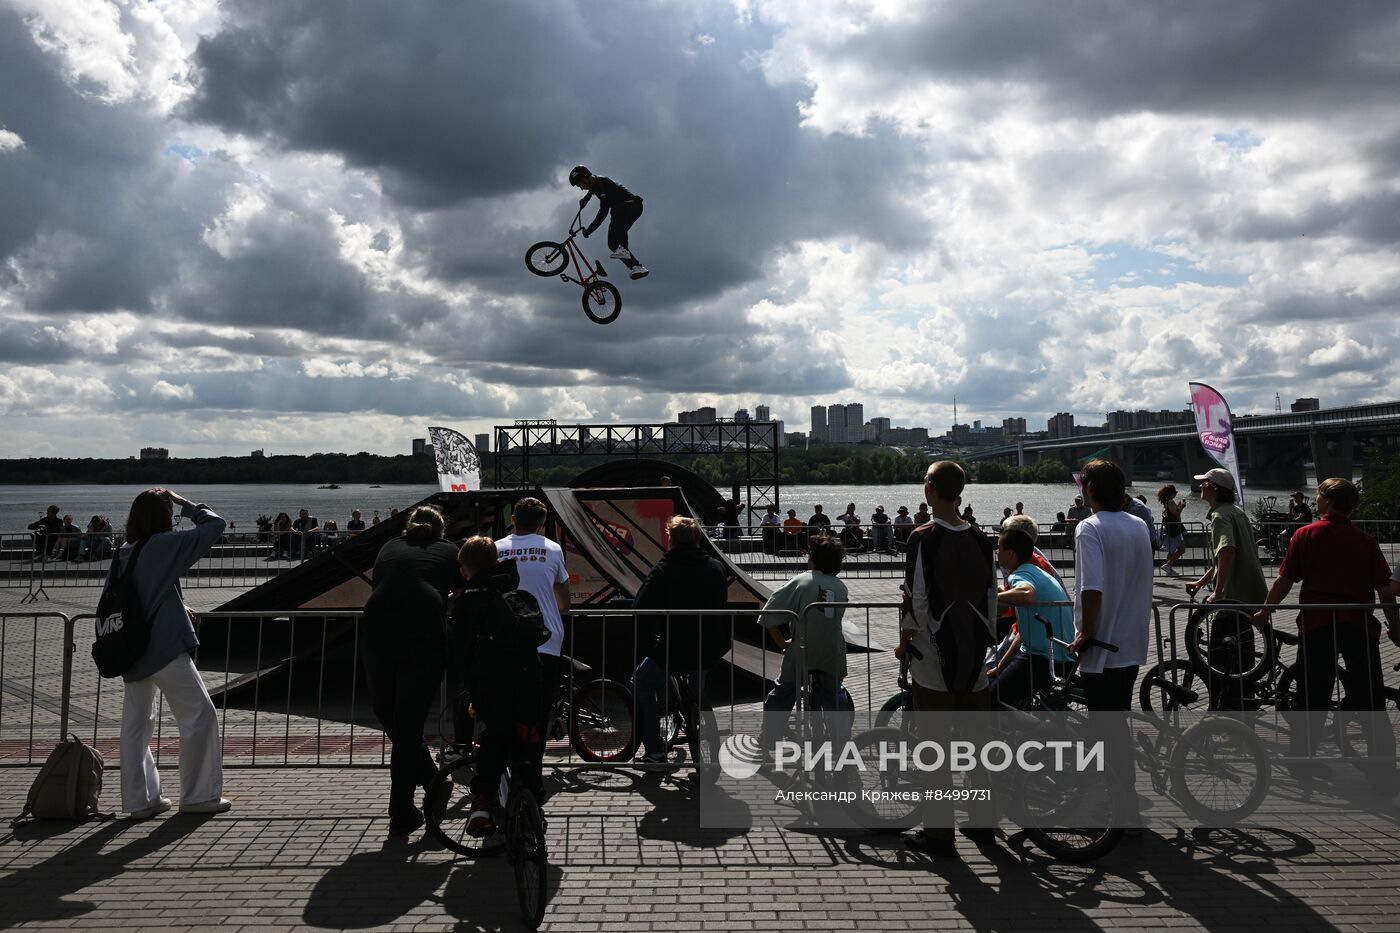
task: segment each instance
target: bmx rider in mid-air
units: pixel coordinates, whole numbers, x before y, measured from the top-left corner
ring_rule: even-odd
[[[605,176],[595,175],[585,166],[578,165],[569,172],[569,183],[588,192],[580,201],[580,207],[586,206],[590,198],[596,195],[600,203],[599,212],[591,224],[583,230],[583,237],[589,237],[610,213],[611,217],[608,233],[608,243],[612,257],[621,261],[630,269],[630,277],[635,280],[647,276],[649,272],[630,251],[628,245],[628,231],[643,212],[643,199]]]

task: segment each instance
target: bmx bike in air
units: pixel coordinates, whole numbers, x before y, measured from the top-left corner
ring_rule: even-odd
[[[601,263],[592,263],[584,256],[576,237],[583,229],[580,207],[569,227],[567,239],[562,242],[542,241],[533,245],[527,250],[525,261],[530,272],[543,277],[559,277],[565,281],[582,285],[582,307],[589,319],[598,324],[609,324],[620,315],[622,303],[621,295],[616,287],[603,279],[606,274]],[[569,275],[571,259],[573,267],[573,276]]]

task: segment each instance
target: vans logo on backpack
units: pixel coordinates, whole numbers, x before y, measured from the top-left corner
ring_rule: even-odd
[[[114,633],[121,630],[123,626],[123,620],[121,614],[117,613],[112,615],[105,619],[98,620],[95,634],[99,637]]]

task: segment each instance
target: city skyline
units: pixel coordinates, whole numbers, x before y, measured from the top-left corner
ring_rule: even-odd
[[[143,446],[233,454],[253,449],[394,451],[435,423],[473,435],[522,417],[598,423],[660,422],[697,405],[729,413],[762,400],[790,426],[808,426],[811,406],[860,401],[865,415],[943,433],[956,395],[961,422],[1026,417],[1032,429],[1064,410],[1086,422],[1110,411],[1176,409],[1191,379],[1215,385],[1240,412],[1269,412],[1276,392],[1339,405],[1400,397],[1396,176],[1400,158],[1400,72],[1391,67],[1400,6],[1290,2],[1153,6],[728,2],[676,4],[576,3],[257,4],[248,0],[151,0],[142,3],[0,0],[0,197],[0,430],[12,455],[129,455]],[[646,200],[630,244],[653,272],[642,282],[611,273],[626,302],[618,321],[601,328],[582,316],[577,288],[528,274],[522,259],[530,243],[562,237],[578,201],[566,175],[583,162]],[[597,54],[598,33],[609,35],[615,54]]]

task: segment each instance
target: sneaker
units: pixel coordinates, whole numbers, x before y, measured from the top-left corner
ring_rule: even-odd
[[[473,801],[465,831],[474,838],[482,838],[493,833],[495,828],[491,813],[490,802],[484,795],[477,795]]]
[[[233,803],[226,798],[221,797],[215,800],[188,804],[181,802],[180,813],[201,814],[215,814],[225,812],[231,809]]]
[[[1181,574],[1172,566],[1168,564],[1163,566],[1162,570],[1165,575],[1173,577],[1179,576]]]
[[[156,802],[145,808],[133,811],[129,814],[129,818],[133,820],[143,820],[148,819],[170,810],[172,806],[171,799],[164,797],[160,797]]]
[[[640,768],[644,770],[662,770],[669,767],[669,761],[667,755],[663,754],[655,756],[647,754],[636,760]]]
[[[625,261],[633,258],[629,250],[624,246],[610,252],[610,258],[612,258]]]
[[[391,818],[389,828],[389,835],[410,835],[424,824],[424,817],[420,809],[414,808],[410,816],[402,818]]]
[[[650,274],[648,269],[640,264],[635,265],[630,272],[630,279],[637,280],[643,278]]]

